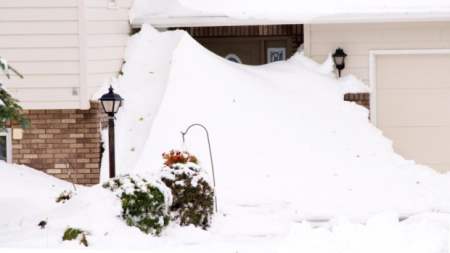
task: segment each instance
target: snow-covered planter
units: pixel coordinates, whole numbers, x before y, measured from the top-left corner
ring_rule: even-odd
[[[113,179],[103,185],[103,187],[115,192],[121,200],[122,210],[122,217],[129,226],[135,226],[145,233],[155,235],[159,235],[168,224],[170,219],[169,214],[169,208],[171,201],[170,191],[160,182],[143,178],[139,176],[124,176],[119,178]]]
[[[171,189],[173,200],[170,210],[172,219],[183,226],[193,225],[207,229],[210,225],[214,207],[214,191],[207,179],[206,175],[202,168],[198,165],[198,160],[187,152],[175,151],[163,154],[165,161],[165,167],[163,168],[161,180]]]

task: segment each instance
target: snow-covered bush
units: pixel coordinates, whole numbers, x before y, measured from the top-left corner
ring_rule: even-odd
[[[182,226],[193,225],[207,229],[210,225],[214,207],[214,191],[210,184],[207,180],[204,172],[198,163],[198,159],[187,152],[175,151],[163,154],[165,165],[162,172],[162,181],[172,190],[173,201],[170,207],[171,217]]]
[[[13,121],[19,124],[23,128],[29,127],[29,121],[22,113],[22,109],[17,100],[12,97],[2,86],[0,83],[0,130],[4,130],[7,126],[7,122]],[[4,58],[0,57],[0,68],[9,80],[10,76],[10,71],[14,72],[18,77],[23,78],[22,74],[21,74],[15,69],[10,65],[8,63]]]
[[[72,198],[73,193],[70,191],[63,191],[56,199],[56,203],[64,203]]]
[[[76,228],[73,228],[69,227],[64,232],[62,240],[65,241],[78,240],[80,243],[81,244],[87,247],[89,245],[87,240],[87,236],[89,233],[80,229]]]
[[[169,214],[169,207],[171,200],[170,191],[160,182],[152,180],[148,180],[139,176],[124,176],[114,179],[113,179],[103,185],[103,187],[115,192],[121,200],[122,210],[122,217],[128,225],[137,227],[142,231],[148,234],[159,235],[168,224],[170,219]]]

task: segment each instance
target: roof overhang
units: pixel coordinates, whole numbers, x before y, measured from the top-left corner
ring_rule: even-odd
[[[166,16],[168,17],[157,16],[135,19],[132,23],[133,28],[138,28],[145,24],[150,24],[158,28],[185,27],[225,26],[267,25],[300,24],[328,24],[351,23],[372,23],[395,22],[450,22],[450,12],[424,12],[422,13],[416,12],[414,13],[385,13],[381,14],[375,13],[363,13],[353,14],[353,13],[334,15],[319,15],[313,18],[283,19],[278,20],[274,19],[235,18],[226,16]]]

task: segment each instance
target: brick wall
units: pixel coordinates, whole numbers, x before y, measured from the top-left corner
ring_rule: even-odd
[[[97,184],[99,180],[101,153],[101,142],[100,129],[103,116],[99,103],[91,103],[91,110],[30,110],[25,112],[31,123],[30,128],[24,130],[23,138],[20,140],[13,140],[13,160],[15,163],[24,164],[62,179],[70,181],[75,183],[88,185]]]
[[[350,93],[344,95],[344,99],[345,101],[354,102],[367,108],[368,109],[370,109],[370,94],[368,93]]]

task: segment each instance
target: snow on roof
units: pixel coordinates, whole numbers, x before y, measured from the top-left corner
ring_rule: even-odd
[[[450,1],[446,0],[374,0],[317,0],[313,1],[303,0],[248,0],[244,1],[240,0],[215,1],[207,0],[136,0],[131,11],[131,20],[134,26],[139,26],[146,22],[159,27],[240,25],[314,23],[334,23],[377,22],[450,21]]]

